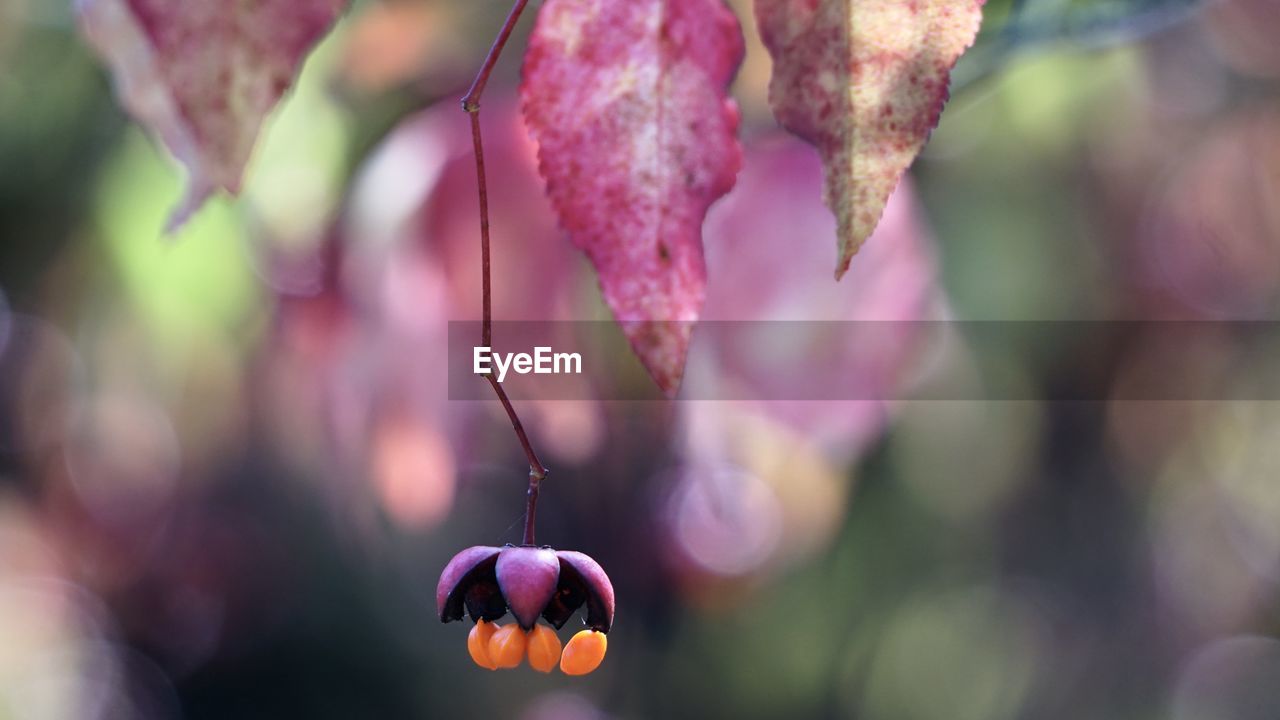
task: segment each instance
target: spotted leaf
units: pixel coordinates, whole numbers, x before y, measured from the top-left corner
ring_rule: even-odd
[[[595,266],[605,299],[649,373],[666,392],[674,393],[681,379],[691,328],[703,301],[706,276],[701,238],[702,222],[709,206],[731,188],[742,159],[736,136],[739,114],[726,92],[744,53],[741,32],[736,18],[720,0],[547,0],[540,11],[526,53],[521,91],[525,120],[539,147],[540,170],[563,229]]]
[[[201,2],[190,0],[78,0],[78,13],[83,32],[113,71],[118,97],[131,114],[157,136],[189,172],[186,194],[170,218],[169,230],[177,228],[218,188],[234,194],[239,189],[242,174],[264,119],[291,84],[308,52],[336,20],[347,0],[225,0]]]
[[[825,164],[825,200],[838,219],[837,279],[847,271],[853,255],[874,230],[892,191],[935,127],[948,96],[949,73],[960,56],[972,44],[981,23],[983,0],[754,0],[761,37],[775,60],[769,101],[781,125],[816,146]]]

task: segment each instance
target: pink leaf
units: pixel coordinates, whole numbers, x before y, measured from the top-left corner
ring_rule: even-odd
[[[829,250],[820,243],[797,241],[832,236],[836,223],[820,202],[823,172],[818,158],[800,141],[780,133],[760,135],[747,143],[744,168],[733,191],[708,214],[706,244],[710,275],[702,323],[691,346],[685,384],[694,396],[710,396],[720,387],[745,402],[685,402],[680,410],[682,417],[758,413],[822,448],[827,456],[849,463],[881,434],[892,412],[892,403],[878,398],[892,397],[919,358],[927,330],[921,320],[937,320],[940,298],[929,229],[921,222],[917,199],[908,177],[894,190],[871,242],[849,273],[849,282],[813,282],[814,275],[830,265]],[[751,330],[760,321],[776,324],[777,330]],[[785,399],[822,396],[821,401]],[[751,398],[781,398],[762,403]]]
[[[573,243],[586,252],[597,270],[604,297],[644,365],[664,392],[673,393],[680,384],[691,328],[702,304],[706,277],[701,238],[703,219],[710,204],[730,190],[741,163],[741,151],[735,139],[739,111],[725,93],[744,52],[738,21],[720,0],[547,0],[540,12],[528,45],[521,88],[525,121],[539,145],[540,170],[552,202]]]
[[[189,170],[186,195],[169,220],[169,231],[179,226],[218,188],[237,193],[243,172],[263,120],[291,84],[306,54],[334,23],[346,0],[258,0],[251,2],[172,0],[78,0],[79,17],[86,36],[112,69],[121,102],[137,120],[149,128]]]
[[[948,95],[949,70],[974,40],[982,20],[982,0],[755,0],[755,9],[763,40],[775,61],[769,99],[780,124],[817,147],[824,161],[826,203],[837,216],[839,252],[836,279],[846,273],[853,255],[875,228],[891,193],[934,129]]]

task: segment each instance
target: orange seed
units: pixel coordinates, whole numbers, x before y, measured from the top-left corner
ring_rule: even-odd
[[[607,642],[606,635],[595,630],[587,629],[576,633],[564,648],[560,663],[561,670],[568,675],[585,675],[595,670],[603,660],[607,649]]]
[[[526,636],[523,630],[515,623],[497,627],[489,641],[488,648],[489,657],[496,668],[502,669],[515,668],[520,664],[525,654],[526,646]]]
[[[555,668],[561,657],[561,642],[553,630],[545,625],[536,625],[528,634],[528,658],[531,667],[540,672],[549,673]]]
[[[474,662],[481,667],[491,670],[497,670],[496,665],[492,662],[488,650],[488,644],[496,629],[496,625],[485,621],[482,619],[477,622],[468,635],[467,646],[470,654]]]

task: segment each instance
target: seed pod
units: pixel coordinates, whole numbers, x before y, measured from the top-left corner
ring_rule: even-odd
[[[573,613],[585,603],[587,610],[585,621],[588,627],[607,633],[612,625],[615,604],[614,591],[607,575],[596,561],[583,553],[572,551],[560,551],[556,553],[560,563],[560,576],[556,594],[543,612],[544,618],[559,630]]]
[[[475,619],[496,620],[506,613],[506,603],[502,597],[495,575],[495,567],[500,551],[498,547],[474,546],[463,550],[453,557],[442,572],[438,582],[436,597],[438,614],[443,623],[462,619],[465,604],[467,612]]]
[[[523,629],[530,630],[555,593],[560,573],[560,564],[554,551],[549,548],[519,547],[506,547],[499,553],[496,564],[496,578],[507,605],[513,615]]]
[[[476,623],[468,638],[468,650],[477,664],[490,669],[517,667],[528,650],[531,665],[539,671],[550,672],[558,661],[567,674],[585,674],[595,669],[604,657],[606,645],[605,634],[611,629],[616,601],[611,582],[599,564],[585,554],[574,551],[555,551],[547,547],[507,545],[503,547],[473,546],[458,553],[446,566],[437,584],[437,610],[442,623],[460,619],[467,613]],[[562,654],[560,642],[551,628],[535,625],[539,615],[558,630],[582,606],[586,607],[584,621],[588,629],[574,636]],[[499,628],[494,622],[511,611],[518,624]]]

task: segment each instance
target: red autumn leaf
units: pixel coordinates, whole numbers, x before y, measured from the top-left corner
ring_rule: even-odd
[[[539,147],[540,170],[561,223],[575,245],[585,251],[596,268],[605,299],[645,367],[664,391],[672,394],[680,383],[691,327],[702,305],[706,277],[700,230],[708,207],[731,188],[741,163],[741,151],[735,139],[739,114],[725,92],[742,58],[743,44],[738,21],[720,0],[547,0],[540,12],[528,45],[521,90],[525,120]]]
[[[973,41],[981,24],[983,0],[755,0],[755,10],[763,41],[775,60],[769,101],[781,125],[816,146],[824,160],[826,204],[837,216],[839,252],[837,280],[846,272],[853,256],[875,228],[891,193],[934,129],[947,98],[950,69]]]
[[[169,230],[179,227],[217,188],[235,194],[262,122],[292,82],[309,50],[329,30],[345,4],[345,0],[258,0],[254,2],[197,2],[190,0],[78,0],[78,12],[83,29],[93,46],[111,67],[122,104],[186,166],[189,174],[186,195],[169,220]]]

